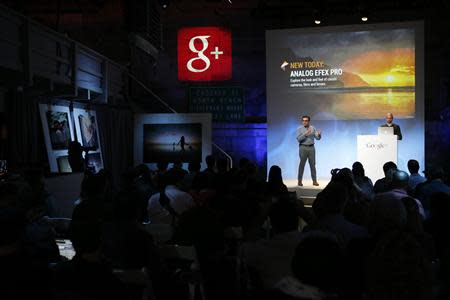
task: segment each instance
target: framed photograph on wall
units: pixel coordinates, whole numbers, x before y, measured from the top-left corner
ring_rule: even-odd
[[[92,110],[89,110],[81,108],[73,108],[73,114],[75,122],[75,127],[77,139],[84,148],[88,148],[89,150],[88,154],[85,156],[86,164],[93,172],[97,172],[101,169],[103,169],[103,164],[99,133],[96,112]]]
[[[71,139],[70,120],[69,113],[65,112],[50,110],[46,112],[47,123],[49,132],[50,142],[53,150],[59,150],[68,149]]]
[[[58,157],[68,156],[68,151],[69,143],[75,139],[71,116],[69,107],[61,105],[41,104],[40,103],[39,108],[44,133],[44,137],[49,161],[50,171],[54,173],[58,173],[60,169],[58,163]]]
[[[152,168],[156,168],[157,162],[162,161],[170,163],[178,161],[182,161],[186,168],[188,163],[197,161],[203,163],[207,155],[211,154],[212,149],[211,134],[211,114],[135,114],[134,145],[134,158],[135,164],[146,163]]]

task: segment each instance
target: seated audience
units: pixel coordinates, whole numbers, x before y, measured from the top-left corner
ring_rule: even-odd
[[[343,215],[347,200],[347,191],[343,185],[335,182],[332,182],[327,185],[323,191],[318,194],[316,199],[313,204],[313,210],[318,219],[317,220],[319,229],[327,231],[336,235],[337,238],[341,243],[344,248],[352,239],[356,238],[367,237],[369,232],[363,227],[349,222]]]
[[[196,161],[193,161],[188,164],[188,174],[185,175],[182,182],[182,185],[186,191],[189,191],[192,187],[195,176],[200,172],[201,166],[200,162]]]
[[[407,173],[403,171],[397,170],[392,173],[391,180],[390,188],[387,192],[380,193],[375,196],[375,200],[383,199],[387,199],[395,201],[399,201],[408,196],[407,191],[408,187],[409,177]],[[415,199],[417,203],[420,215],[425,219],[426,215],[423,207],[419,200]]]
[[[17,300],[28,299],[51,299],[48,282],[49,276],[46,267],[34,264],[34,259],[30,256],[24,246],[24,236],[27,222],[24,211],[20,207],[19,189],[11,183],[0,183],[0,275],[1,281],[0,298]]]
[[[345,271],[344,254],[338,243],[333,237],[324,233],[310,232],[300,242],[296,248],[295,253],[291,264],[293,276],[286,276],[276,284],[273,290],[266,294],[266,299],[294,299],[311,300],[340,299],[344,279],[342,275]]]
[[[217,161],[214,155],[209,155],[207,156],[206,156],[205,160],[207,168],[201,172],[205,174],[206,174],[208,179],[209,185],[209,186],[213,186],[215,184],[217,172],[216,173],[217,167],[216,165]]]
[[[336,169],[332,170],[332,177],[331,182],[338,183],[342,185],[346,188],[347,194],[347,199],[344,211],[344,215],[346,219],[352,223],[362,226],[366,226],[367,222],[367,218],[368,208],[369,201],[354,180],[352,172],[349,168],[343,168],[341,169]]]
[[[371,255],[369,256],[367,272],[368,278],[368,299],[412,300],[410,299],[425,300],[432,299],[432,276],[430,263],[426,258],[420,245],[411,234],[403,231],[393,231],[384,236],[377,244]]]
[[[274,197],[279,197],[284,194],[288,193],[288,191],[287,186],[283,183],[282,172],[281,168],[275,165],[270,168],[268,176],[267,189],[268,193]]]
[[[430,205],[430,200],[431,196],[435,193],[444,193],[450,195],[450,187],[444,181],[444,172],[442,168],[437,166],[428,166],[425,171],[425,176],[426,174],[427,181],[416,186],[415,196],[420,200],[427,212],[429,211]]]
[[[418,173],[420,168],[419,163],[417,160],[412,159],[408,161],[407,166],[410,174],[409,178],[408,187],[408,194],[412,195],[413,196],[417,185],[426,181],[426,178],[425,178]]]
[[[103,250],[106,257],[111,261],[112,265],[118,268],[140,268],[145,267],[149,270],[151,274],[156,276],[161,270],[161,262],[153,239],[138,220],[140,212],[138,200],[135,193],[123,191],[116,196],[114,203],[114,213],[113,222],[107,224],[103,240]]]
[[[147,209],[148,199],[153,195],[159,191],[156,188],[153,184],[151,178],[151,174],[150,170],[146,164],[141,164],[129,170],[124,175],[124,179],[125,183],[124,188],[128,191],[132,193],[137,197],[140,209],[139,222],[148,222],[148,216]]]
[[[372,182],[371,179],[366,176],[365,175],[365,171],[362,164],[359,162],[355,162],[352,166],[352,172],[354,180],[357,185],[360,189],[363,194],[364,194],[365,198],[369,200],[373,200],[374,196],[374,187]]]
[[[102,226],[100,222],[93,220],[83,220],[71,225],[70,234],[70,238],[76,254],[70,261],[60,263],[54,267],[54,274],[52,287],[56,295],[66,295],[68,294],[89,299],[127,299],[125,287],[119,279],[113,275],[112,270],[102,262],[101,256]]]
[[[189,172],[184,169],[183,168],[183,162],[180,158],[180,160],[175,160],[177,161],[173,162],[171,170],[173,169],[178,171],[183,174],[183,177],[187,175],[188,173]]]
[[[80,199],[75,203],[75,207],[72,216],[72,223],[82,219],[84,221],[89,220],[93,220],[102,222],[110,217],[110,185],[105,171],[101,170],[96,175],[87,171],[82,183]]]
[[[173,224],[174,222],[181,214],[194,206],[194,202],[191,195],[181,190],[179,187],[183,179],[183,174],[177,170],[170,170],[161,178],[163,181],[163,187],[160,193],[155,194],[149,198],[147,209],[149,220],[152,224]]]
[[[448,230],[450,227],[450,195],[440,192],[442,193],[434,193],[430,198],[430,214],[429,218],[424,223],[424,230],[428,233],[433,237],[436,250],[436,254],[438,258],[444,257],[448,249],[450,249],[450,236]]]
[[[378,179],[375,183],[374,188],[374,192],[377,193],[382,193],[388,191],[390,188],[390,184],[392,176],[392,174],[396,169],[397,171],[397,166],[394,162],[391,161],[387,162],[383,165],[383,169],[385,176],[384,178]]]
[[[250,279],[253,286],[265,289],[273,288],[277,282],[287,275],[292,275],[291,268],[291,262],[298,244],[302,235],[298,230],[299,222],[296,206],[290,198],[283,197],[271,206],[270,211],[270,221],[274,235],[272,238],[259,240],[252,242],[243,243],[241,251],[243,260],[248,269]]]
[[[404,205],[401,200],[396,201],[390,197],[377,197],[370,203],[369,210],[369,221],[368,225],[369,233],[376,239],[386,233],[393,230],[397,230],[404,229],[407,223],[407,213],[406,209]]]
[[[423,222],[422,216],[420,214],[418,205],[415,199],[411,197],[406,197],[402,199],[402,201],[405,207],[407,214],[407,221],[405,227],[405,231],[411,234],[415,238],[422,248],[424,254],[429,261],[431,261],[435,258],[435,254],[434,241],[432,236],[424,231]]]

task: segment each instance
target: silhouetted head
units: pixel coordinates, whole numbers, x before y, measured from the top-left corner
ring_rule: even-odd
[[[349,191],[354,188],[352,171],[348,168],[344,168],[340,169],[336,169],[332,170],[332,177],[331,181],[343,184]]]
[[[370,203],[369,210],[369,231],[374,235],[379,235],[387,232],[393,230],[403,229],[407,222],[407,212],[405,207],[401,201],[395,201],[389,198],[379,198],[381,199],[376,199]]]
[[[81,189],[81,197],[84,199],[94,200],[98,200],[105,199],[108,187],[108,180],[106,172],[104,170],[100,170],[99,172],[95,174],[90,172],[86,172],[82,182]]]
[[[397,170],[392,173],[392,177],[391,186],[393,188],[406,189],[408,186],[409,176],[406,172],[399,170]]]
[[[344,273],[344,254],[337,241],[332,235],[320,232],[311,232],[306,234],[307,236],[301,240],[296,249],[292,262],[292,269],[294,276],[304,283],[310,285],[317,287],[322,290],[327,291],[335,291],[339,290],[342,282],[342,276]]]
[[[283,183],[282,175],[282,171],[280,167],[276,165],[271,166],[271,167],[269,171],[268,178],[268,182],[271,184],[279,184]]]
[[[348,197],[348,192],[346,187],[342,183],[336,182],[330,182],[325,188],[325,189],[318,194],[313,204],[313,210],[316,216],[320,218],[321,217],[328,214],[342,214],[344,210]]]
[[[352,172],[354,177],[365,177],[365,171],[363,166],[362,163],[358,162],[353,163],[352,168]]]
[[[411,174],[417,174],[419,170],[419,162],[416,160],[412,159],[408,161],[407,166],[410,173]]]
[[[388,162],[387,162],[383,165],[383,169],[385,176],[385,177],[389,177],[392,173],[394,171],[397,169],[397,165],[394,162],[390,161]]]

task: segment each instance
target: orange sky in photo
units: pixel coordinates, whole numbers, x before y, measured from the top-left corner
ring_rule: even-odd
[[[415,52],[414,48],[393,48],[395,49],[371,51],[361,54],[348,60],[343,63],[343,68],[345,72],[350,72],[358,75],[371,86],[376,87],[415,86]]]

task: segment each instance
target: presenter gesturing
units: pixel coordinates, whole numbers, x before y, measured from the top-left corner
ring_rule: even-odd
[[[304,170],[305,165],[307,160],[309,161],[310,169],[314,187],[319,185],[317,181],[315,163],[315,148],[314,146],[315,140],[321,140],[321,131],[314,128],[310,123],[310,116],[305,115],[301,117],[302,122],[302,126],[297,129],[297,140],[299,144],[299,151],[300,161],[298,171],[298,186],[303,186],[302,181]]]

